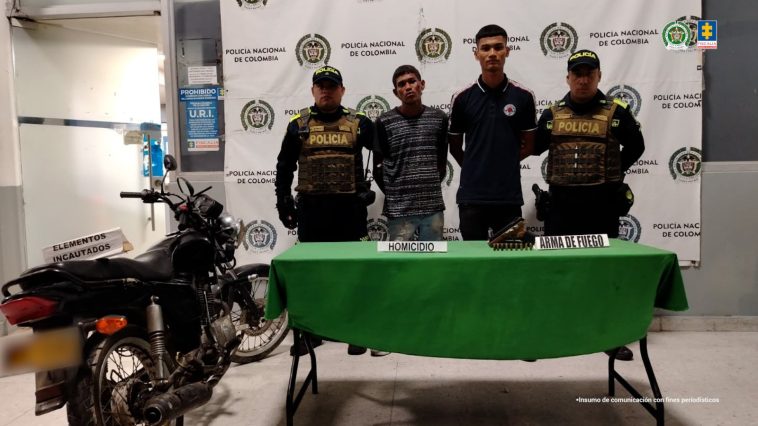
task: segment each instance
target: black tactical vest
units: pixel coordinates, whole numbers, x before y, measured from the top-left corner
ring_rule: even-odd
[[[612,119],[618,103],[607,100],[601,100],[596,108],[582,115],[578,115],[566,105],[565,101],[551,107],[554,119],[547,124],[551,132],[547,171],[547,182],[552,185],[573,186],[594,185],[612,182],[620,182],[622,178],[620,163],[620,145],[610,131],[619,124]]]
[[[356,154],[356,149],[359,121],[354,110],[350,110],[336,122],[328,123],[320,122],[317,116],[311,116],[310,107],[301,111],[297,118],[302,142],[302,147],[298,161],[298,186],[294,189],[300,193],[313,194],[347,194],[356,192],[356,169]]]

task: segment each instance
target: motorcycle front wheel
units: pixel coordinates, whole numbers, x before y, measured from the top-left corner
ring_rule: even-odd
[[[147,391],[151,380],[157,379],[158,373],[157,365],[150,352],[150,344],[142,330],[134,327],[128,327],[105,338],[89,350],[85,366],[81,368],[77,378],[76,391],[67,404],[68,421],[70,425],[102,426],[119,425],[148,425],[140,413],[132,412],[140,395]],[[174,369],[173,364],[168,356],[163,362],[167,376]],[[172,420],[172,425],[179,426],[183,425],[183,417]]]
[[[241,342],[231,357],[232,361],[240,364],[244,364],[261,360],[270,354],[284,339],[289,330],[286,310],[277,318],[269,321],[264,318],[264,314],[269,281],[269,265],[262,264],[257,266],[253,273],[257,274],[257,278],[252,282],[245,282],[237,285],[236,291],[230,291],[228,303],[231,308],[231,318],[237,331],[240,332]],[[243,292],[248,292],[251,298],[243,297]]]

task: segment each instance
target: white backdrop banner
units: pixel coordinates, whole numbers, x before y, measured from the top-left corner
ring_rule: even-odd
[[[577,0],[565,4],[544,0],[474,0],[467,2],[444,0],[222,0],[221,7],[226,123],[225,179],[229,209],[250,225],[240,262],[267,261],[296,242],[297,234],[281,226],[275,207],[274,187],[276,158],[290,117],[314,102],[310,92],[312,71],[324,63],[342,70],[346,91],[342,104],[365,112],[371,119],[399,103],[392,93],[391,75],[398,65],[411,64],[419,68],[426,83],[423,102],[449,113],[451,95],[479,77],[479,64],[473,57],[474,35],[482,26],[493,23],[507,29],[511,51],[505,67],[508,77],[530,88],[536,95],[538,115],[566,93],[566,59],[571,52],[587,48],[599,53],[602,71],[601,90],[629,102],[641,125],[647,149],[640,160],[630,169],[626,178],[637,198],[629,215],[620,219],[621,238],[675,251],[682,261],[700,261],[700,187],[702,124],[701,102],[703,89],[702,52],[695,49],[695,27],[701,13],[700,0],[631,0],[624,2]],[[521,173],[525,204],[523,210],[530,230],[540,235],[544,227],[535,217],[533,182],[544,188],[545,154],[523,160]],[[445,203],[445,239],[460,239],[456,194],[460,170],[450,156],[447,179],[442,183]],[[379,197],[369,210],[369,234],[375,240],[387,240],[386,219],[381,216],[382,193],[375,187]],[[664,38],[691,37],[679,50],[667,49]]]

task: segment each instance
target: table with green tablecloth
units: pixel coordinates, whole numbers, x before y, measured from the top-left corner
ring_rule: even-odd
[[[529,251],[494,251],[481,241],[450,241],[447,253],[378,253],[376,242],[308,243],[297,244],[272,260],[266,316],[274,319],[284,308],[288,309],[290,326],[336,340],[387,351],[418,355],[463,358],[500,359],[550,358],[598,352],[636,341],[645,336],[655,307],[679,311],[688,308],[676,255],[667,251],[619,240],[611,240],[611,248]]]
[[[450,241],[445,253],[412,253],[378,252],[376,242],[300,243],[274,258],[271,265],[266,317],[275,318],[286,308],[291,328],[340,341],[390,352],[427,356],[482,359],[542,359],[600,352],[643,339],[652,320],[654,308],[681,311],[688,307],[676,253],[612,238],[610,247],[589,249],[494,251],[483,241]]]

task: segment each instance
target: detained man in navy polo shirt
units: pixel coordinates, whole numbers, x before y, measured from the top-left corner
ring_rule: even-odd
[[[463,240],[488,240],[490,230],[496,232],[513,220],[520,217],[523,203],[520,176],[520,161],[532,152],[536,127],[535,99],[531,91],[507,77],[503,70],[509,53],[507,32],[499,25],[485,25],[476,35],[476,48],[473,56],[480,63],[481,73],[477,81],[453,96],[449,133],[450,152],[461,167],[460,184],[456,198],[459,208],[460,228]]]

